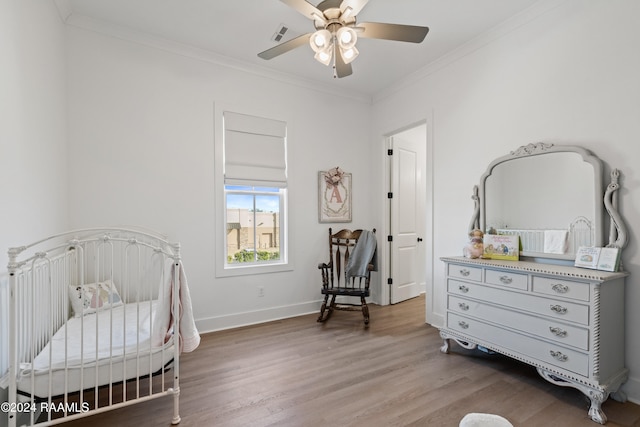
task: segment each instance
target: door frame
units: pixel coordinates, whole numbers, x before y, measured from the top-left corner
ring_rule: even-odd
[[[390,235],[390,204],[386,195],[390,191],[389,187],[391,180],[391,161],[387,153],[393,136],[409,129],[422,125],[426,126],[426,150],[425,170],[426,186],[424,219],[425,223],[424,249],[425,281],[425,293],[426,297],[425,310],[426,323],[434,324],[434,269],[433,212],[433,167],[434,163],[433,148],[433,116],[402,126],[383,134],[381,148],[384,152],[383,161],[383,167],[384,199],[382,205],[382,241],[384,249],[383,254],[384,259],[380,266],[381,272],[380,279],[380,301],[382,305],[390,305],[390,294],[387,280],[390,276],[390,265],[391,261],[390,246],[386,240],[386,236]]]

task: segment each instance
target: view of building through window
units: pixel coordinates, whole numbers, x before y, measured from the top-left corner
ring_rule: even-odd
[[[281,260],[281,236],[280,213],[283,200],[284,190],[279,188],[261,188],[241,186],[225,186],[226,199],[227,247],[227,263],[231,264],[240,263],[261,263],[277,261]]]

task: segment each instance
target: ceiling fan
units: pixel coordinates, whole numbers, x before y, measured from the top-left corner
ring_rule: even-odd
[[[313,20],[316,32],[304,34],[259,53],[258,57],[268,60],[301,46],[309,43],[315,54],[314,58],[325,65],[333,63],[334,77],[341,78],[352,74],[351,62],[357,57],[359,53],[355,46],[358,37],[421,43],[429,31],[429,27],[384,23],[367,22],[356,24],[356,16],[368,2],[368,0],[324,0],[316,6],[305,0],[280,0],[308,18]]]

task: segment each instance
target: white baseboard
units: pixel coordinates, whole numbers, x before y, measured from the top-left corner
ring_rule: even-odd
[[[630,377],[625,384],[621,388],[627,395],[628,400],[633,403],[640,405],[640,378]]]
[[[196,325],[200,333],[211,332],[251,325],[257,324],[314,313],[318,313],[322,301],[319,300],[292,305],[275,307],[260,310],[206,318],[196,320]]]
[[[203,319],[196,319],[196,325],[200,333],[212,332],[257,324],[315,313],[319,315],[322,300],[316,300],[292,305],[273,307],[265,309],[227,315],[211,317]],[[356,300],[350,299],[355,297],[339,297],[335,300],[338,303],[358,302]]]

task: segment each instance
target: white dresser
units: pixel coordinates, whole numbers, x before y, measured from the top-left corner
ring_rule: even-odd
[[[588,416],[594,421],[604,425],[607,419],[600,406],[610,395],[617,400],[625,401],[626,397],[618,388],[628,379],[628,370],[624,365],[624,286],[626,272],[615,273],[535,262],[470,259],[462,257],[446,257],[440,259],[445,263],[447,308],[444,327],[439,331],[445,342],[441,350],[447,354],[450,349],[450,340],[454,340],[464,348],[472,349],[478,346],[509,356],[536,367],[542,377],[557,385],[578,388],[592,401]]]

